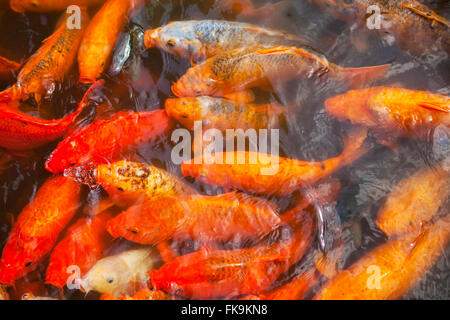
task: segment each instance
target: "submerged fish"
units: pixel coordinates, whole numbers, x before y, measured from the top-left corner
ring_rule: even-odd
[[[50,257],[50,261],[46,273],[46,283],[51,284],[62,289],[67,283],[73,271],[69,268],[75,265],[78,269],[80,278],[95,265],[94,264],[102,257],[104,251],[109,247],[112,242],[112,238],[108,234],[106,230],[106,224],[114,215],[114,210],[103,212],[93,217],[84,217],[79,219],[74,225],[69,228],[64,237],[54,248]]]
[[[216,159],[222,159],[222,164],[205,162],[203,157],[183,163],[181,169],[184,176],[190,176],[207,183],[225,188],[242,190],[251,193],[274,195],[288,195],[297,190],[310,186],[327,177],[344,166],[348,165],[359,158],[367,152],[370,148],[363,145],[366,135],[366,130],[357,130],[346,138],[344,151],[338,157],[319,162],[307,162],[259,153],[242,151],[216,154],[211,156]],[[261,170],[268,170],[266,174]]]
[[[300,78],[307,78],[322,77],[327,75],[343,81],[349,83],[351,87],[360,86],[365,83],[375,81],[384,77],[389,69],[390,65],[360,68],[344,68],[332,63],[328,62],[326,58],[308,49],[292,47],[274,47],[276,48],[245,50],[237,49],[225,54],[213,57],[187,71],[172,87],[173,93],[179,97],[194,97],[208,95],[222,96],[226,94],[254,87],[258,87],[270,90],[277,84]]]
[[[267,48],[276,47],[281,45],[290,46],[302,43],[303,40],[294,36],[278,31],[264,28],[246,23],[217,20],[193,20],[189,21],[176,21],[159,28],[146,31],[144,41],[147,49],[157,47],[177,56],[189,59],[194,62],[198,62],[217,55],[223,54],[235,49],[246,49]]]
[[[204,243],[215,241],[224,241],[232,239],[250,239],[262,237],[279,226],[282,222],[275,206],[269,201],[233,192],[217,196],[192,195],[177,198],[169,197],[154,201],[146,199],[142,204],[132,207],[113,219],[108,224],[108,232],[115,238],[122,237],[128,240],[142,244],[157,244],[162,241],[173,239],[195,239]]]
[[[383,300],[400,298],[417,283],[421,278],[433,265],[442,253],[450,238],[450,221],[447,217],[419,231],[410,233],[398,239],[389,242],[379,247],[356,262],[322,287],[314,299],[319,300]]]
[[[20,13],[27,11],[41,12],[60,11],[66,10],[69,6],[73,5],[82,6],[97,6],[102,4],[106,0],[10,0],[10,5],[13,10]]]
[[[123,160],[117,162],[95,166],[89,166],[78,168],[72,168],[65,171],[65,175],[73,178],[77,181],[93,187],[99,186],[103,187],[112,199],[118,206],[125,207],[133,205],[145,199],[155,200],[161,197],[195,194],[197,192],[175,176],[159,168],[141,163],[137,163]]]
[[[377,219],[377,224],[387,235],[392,236],[399,235],[414,231],[419,229],[436,215],[441,207],[449,200],[450,190],[450,173],[445,170],[441,165],[423,169],[403,180],[398,184],[388,196],[384,205],[379,211]]]
[[[148,271],[159,267],[161,263],[156,249],[152,247],[144,248],[125,251],[119,254],[107,257],[100,260],[93,267],[83,278],[81,282],[84,292],[95,291],[102,293],[106,293],[120,298],[121,294],[134,295],[140,289],[147,286],[146,283],[149,279]]]
[[[226,250],[213,250],[203,247],[197,252],[182,256],[163,266],[158,270],[151,270],[150,275],[151,282],[155,290],[161,290],[190,299],[200,299],[231,298],[246,294],[258,295],[267,290],[274,281],[282,274],[288,270],[290,266],[301,258],[309,245],[313,231],[313,220],[309,214],[303,214],[300,218],[297,229],[291,239],[273,245],[252,247],[248,249]]]
[[[271,129],[279,127],[280,118],[282,114],[287,112],[288,107],[281,107],[275,104],[259,105],[254,105],[246,103],[236,103],[228,99],[209,97],[167,99],[165,105],[166,111],[169,116],[175,119],[185,127],[190,130],[194,130],[194,125],[196,121],[201,121],[203,125],[203,130],[212,129],[217,129],[225,133],[227,129]]]
[[[443,95],[435,94],[424,91],[415,91],[406,89],[389,87],[375,87],[371,88],[358,90],[353,90],[341,95],[326,100],[325,104],[325,108],[328,114],[342,121],[350,120],[353,124],[368,127],[376,136],[381,143],[389,145],[393,143],[398,137],[409,137],[422,139],[426,139],[434,128],[441,124],[450,127],[450,98]]]
[[[80,114],[88,105],[88,100],[91,93],[99,84],[94,84],[86,93],[83,99],[76,110],[72,113],[61,119],[55,120],[45,120],[37,118],[22,112],[5,104],[0,102],[0,147],[10,150],[17,151],[23,151],[38,148],[57,139],[62,137],[69,129]]]
[[[119,37],[120,33],[128,22],[128,18],[144,4],[146,0],[108,0],[97,13],[92,20],[83,37],[78,54],[78,63],[81,83],[91,83],[99,79],[108,66],[111,60],[113,51]]]
[[[368,24],[368,19],[376,19],[380,24],[379,29],[375,25],[376,34],[382,38],[391,33],[395,38],[398,46],[410,52],[415,55],[420,55],[428,53],[433,48],[441,48],[449,52],[450,50],[450,22],[434,12],[425,5],[415,0],[357,0],[353,1],[339,0],[309,0],[319,5],[325,10],[337,18],[347,22],[349,24],[357,23],[360,30],[365,30],[369,31]],[[375,12],[368,8],[378,8],[380,12]],[[375,13],[382,16],[373,16]]]
[[[20,70],[21,64],[17,63],[18,62],[11,61],[3,57],[0,57],[0,80],[3,81],[9,81],[15,79],[14,74]]]
[[[80,27],[75,28],[71,27],[69,23],[62,23],[53,34],[47,39],[43,43],[39,50],[30,58],[26,62],[23,66],[17,78],[17,82],[10,88],[0,93],[0,99],[5,102],[22,100],[23,101],[33,97],[39,103],[41,99],[52,95],[57,88],[57,83],[62,82],[76,61],[76,57],[81,40],[89,21],[88,13],[83,9],[81,13]],[[65,19],[71,19],[68,15]]]
[[[47,170],[54,173],[61,173],[66,169],[92,163],[99,164],[107,163],[113,160],[122,153],[133,149],[145,143],[157,143],[173,126],[173,122],[163,110],[159,110],[148,112],[120,112],[116,114],[108,120],[97,120],[91,124],[82,128],[69,137],[62,141],[48,159],[45,165]]]
[[[36,268],[45,256],[51,251],[59,236],[71,220],[79,207],[79,196],[81,188],[78,184],[63,176],[57,176],[47,180],[37,193],[32,202],[25,207],[19,216],[16,223],[11,231],[7,242],[3,250],[2,257],[0,263],[0,282],[9,285],[14,285],[14,282]]]

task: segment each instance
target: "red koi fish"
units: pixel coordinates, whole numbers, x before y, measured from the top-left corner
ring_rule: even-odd
[[[23,151],[38,148],[44,145],[60,138],[65,134],[76,119],[88,104],[88,98],[90,94],[100,83],[96,83],[86,92],[85,96],[75,112],[72,113],[61,119],[55,120],[44,120],[31,116],[0,102],[0,147],[10,150],[17,151]]]
[[[299,226],[294,235],[290,240],[273,245],[234,250],[210,250],[204,247],[197,252],[179,257],[157,270],[150,271],[150,278],[154,289],[164,291],[191,299],[197,299],[230,298],[246,294],[253,295],[258,295],[268,289],[271,284],[294,263],[300,259],[309,245],[313,230],[313,220],[309,214],[302,214]]]
[[[173,127],[174,123],[163,110],[148,112],[120,112],[115,115],[109,120],[98,120],[87,126],[79,130],[69,137],[60,143],[47,161],[45,165],[48,171],[55,173],[60,173],[71,167],[76,167],[91,163],[101,164],[110,162],[117,156],[126,151],[128,151],[144,143],[151,142],[156,143],[167,132]]]
[[[3,250],[2,257],[0,261],[0,282],[9,285],[14,285],[14,281],[24,276],[29,272],[35,269],[42,260],[51,250],[56,242],[58,237],[71,220],[79,207],[79,203],[80,185],[63,176],[57,176],[50,179],[40,188],[32,202],[26,206],[19,216],[17,222],[10,234],[7,242]]]
[[[106,227],[107,221],[113,218],[114,214],[113,209],[99,214],[91,218],[85,217],[80,219],[68,230],[66,235],[56,246],[51,254],[50,261],[46,274],[46,283],[51,284],[61,289],[67,284],[67,280],[71,275],[74,270],[67,269],[71,266],[75,266],[79,267],[82,276],[101,258],[104,250],[108,248],[113,239],[107,234]]]

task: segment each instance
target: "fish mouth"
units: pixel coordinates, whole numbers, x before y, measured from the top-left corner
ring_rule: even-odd
[[[144,44],[146,49],[149,49],[157,46],[157,41],[159,40],[160,36],[159,37],[160,31],[163,29],[159,28],[157,28],[155,29],[146,31],[144,37]]]

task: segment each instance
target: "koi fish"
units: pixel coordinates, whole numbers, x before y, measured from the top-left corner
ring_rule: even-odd
[[[38,104],[43,97],[49,97],[56,91],[56,84],[62,82],[76,61],[76,55],[83,35],[89,20],[88,14],[85,10],[81,10],[81,23],[80,28],[73,28],[67,23],[61,24],[53,34],[45,40],[39,50],[30,58],[24,64],[17,78],[17,82],[11,87],[0,93],[0,99],[5,102],[16,101],[23,101],[34,98]]]
[[[124,207],[128,207],[146,199],[155,200],[161,197],[196,194],[196,191],[175,176],[162,169],[149,165],[127,161],[119,161],[109,164],[104,164],[96,166],[87,165],[86,167],[72,168],[65,170],[65,175],[74,179],[78,182],[86,184],[91,187],[101,186],[118,206]]]
[[[389,195],[384,205],[378,213],[377,222],[378,227],[382,230],[389,236],[401,235],[419,229],[435,215],[444,204],[450,194],[450,186],[449,173],[440,166],[423,169],[400,182]]]
[[[0,282],[9,285],[14,285],[14,282],[36,268],[41,261],[51,250],[56,242],[58,237],[74,216],[79,206],[80,185],[61,175],[48,179],[38,191],[33,201],[25,207],[19,216],[16,223],[11,231],[7,242],[3,250],[2,257],[0,261]]]
[[[146,287],[146,283],[149,278],[148,272],[154,268],[158,268],[161,264],[157,251],[152,247],[144,248],[125,251],[119,254],[107,257],[100,260],[93,267],[81,280],[81,287],[85,292],[96,291],[100,293],[106,293],[114,296],[119,297],[123,294],[132,295],[136,293],[140,288]]]
[[[398,239],[389,242],[379,247],[359,260],[347,269],[343,271],[325,285],[313,299],[320,300],[383,300],[400,298],[417,283],[420,279],[433,265],[440,255],[450,239],[450,222],[449,217],[442,219],[418,232],[413,232]],[[374,269],[379,270],[377,278],[374,278]]]
[[[370,148],[363,145],[367,132],[363,130],[356,130],[346,138],[344,150],[340,156],[320,162],[307,162],[259,153],[243,151],[213,154],[213,158],[223,160],[222,164],[207,164],[202,157],[183,163],[181,167],[182,172],[185,177],[190,176],[209,184],[219,186],[224,188],[241,190],[251,193],[273,195],[288,195],[297,190],[310,186],[332,174],[339,169],[352,163],[365,154]],[[262,174],[262,169],[270,170],[270,174]]]
[[[88,105],[88,101],[91,93],[100,83],[96,83],[86,93],[83,99],[79,105],[76,111],[61,119],[55,120],[45,120],[34,117],[20,111],[5,104],[0,102],[0,147],[10,150],[17,151],[24,151],[38,148],[51,142],[63,136],[81,113]]]
[[[280,287],[275,289],[268,292],[263,293],[257,296],[249,296],[244,299],[246,300],[264,300],[268,301],[279,300],[303,300],[308,293],[318,282],[318,278],[315,273],[315,269],[311,269],[303,273],[302,273],[290,281]]]
[[[108,0],[97,13],[92,20],[83,37],[78,54],[78,63],[81,83],[92,83],[99,79],[111,61],[113,51],[120,34],[127,22],[129,17],[136,11],[145,4],[145,0]]]
[[[142,244],[157,244],[162,241],[173,239],[188,239],[192,238],[202,242],[219,241],[233,239],[247,239],[261,237],[278,227],[282,222],[275,206],[268,201],[234,192],[217,196],[211,196],[195,195],[176,198],[172,197],[163,198],[156,201],[145,200],[142,204],[134,206],[108,222],[107,231],[115,238],[122,237],[128,240]]]
[[[154,291],[147,288],[146,288],[139,290],[136,294],[131,297],[127,295],[123,295],[122,298],[118,298],[112,295],[108,294],[103,294],[100,298],[100,300],[143,300],[141,301],[148,300],[173,300],[177,299],[175,297],[168,294],[163,291]]]
[[[323,57],[309,49],[292,47],[274,47],[276,48],[245,50],[237,49],[225,54],[213,57],[198,65],[189,69],[172,87],[172,91],[177,97],[220,96],[230,93],[254,87],[259,87],[273,91],[273,84],[281,83],[300,78],[322,77],[327,74],[350,83],[350,87],[359,86],[367,81],[372,82],[383,78],[389,69],[390,65],[361,68],[344,68],[329,62]]]
[[[87,217],[80,218],[67,232],[65,236],[55,247],[52,252],[46,274],[46,283],[51,284],[61,289],[66,285],[74,270],[70,270],[71,265],[79,267],[80,276],[82,276],[94,266],[97,261],[102,257],[104,250],[108,248],[112,242],[111,238],[107,233],[106,228],[106,224],[114,215],[114,211],[110,210],[101,213],[91,218]]]
[[[192,20],[190,21],[176,21],[155,29],[146,31],[144,38],[145,46],[147,49],[155,47],[159,48],[172,54],[189,60],[196,63],[215,56],[225,54],[231,50],[240,49],[244,49],[270,48],[282,45],[289,46],[302,43],[303,40],[294,36],[278,31],[264,28],[245,23],[217,20]]]
[[[414,55],[420,55],[428,53],[430,49],[437,47],[441,47],[449,53],[450,47],[450,24],[448,20],[434,12],[425,5],[416,0],[392,0],[388,1],[374,0],[358,0],[354,1],[336,0],[309,0],[318,5],[336,18],[344,21],[352,25],[356,22],[360,25],[361,30],[369,30],[367,27],[368,20],[374,12],[369,12],[368,9],[372,6],[377,6],[380,10],[382,20],[380,20],[381,26],[375,33],[378,36],[383,37],[389,34],[394,36],[399,47],[410,52]]]
[[[22,65],[18,63],[7,59],[3,57],[0,57],[0,80],[3,81],[9,81],[15,78],[14,74],[18,72],[21,66]]]
[[[230,100],[211,97],[198,97],[191,98],[167,99],[165,105],[166,111],[169,116],[175,119],[185,127],[190,130],[194,130],[194,123],[197,121],[202,121],[204,130],[211,129],[217,129],[224,132],[228,129],[241,129],[246,130],[251,128],[256,129],[270,129],[279,127],[280,116],[288,110],[288,107],[281,107],[274,104],[261,105],[243,104],[238,104]]]
[[[17,12],[22,13],[26,11],[41,12],[59,11],[63,11],[67,9],[70,5],[76,5],[81,7],[92,6],[98,6],[102,4],[106,0],[10,0],[10,5],[11,9]]]
[[[430,131],[441,124],[450,127],[450,98],[445,96],[431,93],[424,91],[416,91],[399,88],[385,87],[375,87],[371,88],[358,90],[352,90],[345,94],[330,98],[325,103],[325,108],[328,114],[342,121],[350,120],[353,124],[368,127],[375,135],[382,144],[390,145],[395,138],[407,137],[412,137],[421,139],[425,139]]]
[[[298,227],[291,239],[277,244],[247,249],[227,250],[211,250],[203,246],[199,251],[179,257],[170,263],[164,265],[158,270],[151,270],[150,275],[151,282],[154,290],[162,290],[169,293],[179,295],[189,299],[199,299],[230,298],[242,295],[258,295],[267,290],[272,283],[294,263],[300,259],[309,245],[313,230],[313,220],[309,214],[303,214]]]
[[[54,173],[60,173],[71,167],[76,167],[91,163],[101,164],[109,162],[122,153],[138,146],[144,143],[157,143],[162,137],[166,133],[174,126],[172,121],[163,110],[148,112],[119,112],[108,120],[103,120],[99,119],[87,126],[77,131],[72,135],[60,143],[45,164],[47,170]]]

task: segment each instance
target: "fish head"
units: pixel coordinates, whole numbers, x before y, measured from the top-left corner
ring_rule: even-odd
[[[146,31],[144,39],[146,49],[156,47],[172,54],[180,57],[198,60],[201,55],[202,48],[201,43],[198,39],[192,23],[183,21],[181,22],[173,22],[166,25],[166,26]]]
[[[336,118],[341,121],[349,120],[355,124],[362,124],[371,125],[372,117],[367,109],[367,102],[370,95],[367,90],[353,90],[341,95],[330,98],[325,101],[325,109],[328,114]]]
[[[5,247],[4,246],[2,257],[0,263],[0,283],[8,285],[14,285],[15,281],[21,278],[35,269],[39,261],[36,261],[33,248],[35,245],[34,241],[20,241],[19,236],[13,232],[10,237]]]
[[[214,79],[213,75],[208,71],[209,69],[207,65],[202,64],[188,70],[186,74],[181,77],[177,82],[172,85],[172,92],[178,97],[189,97],[212,96],[223,95],[224,86],[224,82],[221,80]]]
[[[126,276],[130,274],[129,269],[130,267],[119,256],[112,256],[99,260],[83,278],[80,283],[82,291],[86,293],[92,291],[96,291],[100,293],[105,293],[120,296],[126,289],[127,281]]]
[[[171,99],[167,99],[165,106],[167,114],[171,117],[175,119],[179,122],[185,127],[191,130],[194,128],[194,122],[203,120],[202,103],[202,98],[187,97],[185,98]]]
[[[358,13],[357,9],[358,4],[353,0],[309,0],[309,2],[315,4],[335,17],[344,21],[352,22],[357,17]]]

